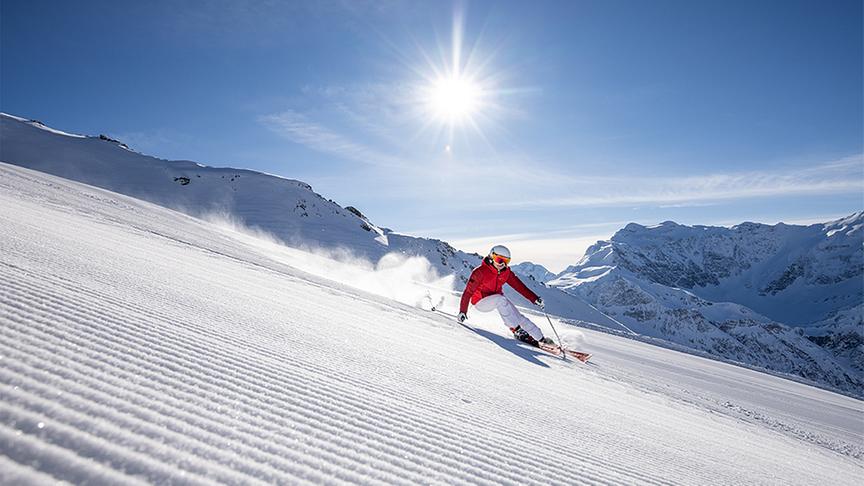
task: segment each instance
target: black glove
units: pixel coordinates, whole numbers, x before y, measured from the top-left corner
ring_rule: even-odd
[[[457,321],[460,323],[463,323],[467,318],[467,317],[466,313],[462,312],[460,312],[457,317]]]
[[[542,309],[545,309],[545,305],[541,297],[539,297],[533,302]]]

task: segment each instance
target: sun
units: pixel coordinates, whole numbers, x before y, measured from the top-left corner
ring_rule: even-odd
[[[452,30],[449,45],[444,44],[439,37],[436,48],[430,48],[417,44],[417,52],[405,55],[413,78],[406,91],[409,109],[408,115],[419,121],[417,132],[411,140],[426,140],[437,146],[445,147],[444,152],[450,156],[458,151],[463,154],[469,151],[483,150],[482,146],[493,149],[494,136],[490,137],[489,130],[501,130],[502,118],[514,113],[513,108],[507,109],[502,103],[503,99],[520,91],[503,85],[513,74],[496,67],[495,57],[501,50],[498,42],[484,42],[481,36],[476,36],[466,43],[464,17],[460,10],[454,12]]]
[[[482,108],[483,94],[482,87],[471,79],[457,75],[452,76],[438,78],[428,87],[426,101],[429,111],[440,120],[451,124],[463,121],[470,118]]]

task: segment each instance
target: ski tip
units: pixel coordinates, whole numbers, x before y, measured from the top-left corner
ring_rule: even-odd
[[[587,363],[588,361],[592,356],[590,353],[585,353],[569,350],[567,350],[567,354],[572,357],[583,363]]]

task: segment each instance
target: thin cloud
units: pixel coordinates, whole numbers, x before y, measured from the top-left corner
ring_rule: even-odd
[[[719,205],[719,202],[682,202],[680,203],[662,204],[657,207],[663,209],[691,208],[710,207]]]
[[[280,113],[259,117],[259,122],[274,132],[294,142],[308,147],[314,150],[334,155],[343,159],[352,160],[373,166],[393,168],[403,168],[405,164],[398,159],[389,155],[383,154],[365,145],[356,142],[317,123],[310,121],[302,114],[292,110]]]
[[[725,174],[714,174],[698,176],[650,178],[614,177],[593,177],[589,180],[582,180],[564,175],[557,180],[573,195],[564,195],[556,197],[528,199],[491,204],[496,207],[522,208],[577,207],[610,207],[634,205],[673,205],[692,204],[735,199],[830,194],[864,193],[864,155],[856,155],[812,167],[787,170],[765,171],[753,171]]]
[[[377,138],[401,150],[406,150],[404,128],[411,123],[415,116],[417,94],[413,88],[407,84],[394,82],[395,83],[372,83],[354,84],[347,86],[328,86],[322,87],[306,86],[302,89],[306,97],[320,97],[322,106],[328,107],[334,116],[350,123],[359,130],[373,135]]]
[[[610,235],[630,222],[630,220],[622,220],[597,223],[586,223],[571,225],[553,230],[531,231],[482,235],[474,238],[459,238],[459,242],[471,245],[488,241],[537,241],[547,239],[559,239],[586,238],[586,235],[592,235],[599,230],[606,230]],[[430,229],[419,229],[406,232],[408,234],[418,235],[431,234],[456,234],[457,228],[453,227]],[[464,228],[459,227],[459,234],[464,234]]]

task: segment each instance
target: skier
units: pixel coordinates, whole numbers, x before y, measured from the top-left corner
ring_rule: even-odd
[[[481,312],[488,312],[497,309],[505,323],[513,333],[515,338],[534,346],[541,342],[548,344],[553,344],[552,340],[543,336],[542,332],[535,324],[522,314],[508,298],[503,295],[503,285],[507,283],[527,299],[537,305],[542,309],[544,305],[542,299],[527,287],[508,267],[511,258],[509,249],[504,246],[498,245],[493,247],[480,265],[473,270],[461,297],[460,311],[457,317],[459,323],[466,321],[469,301]]]

